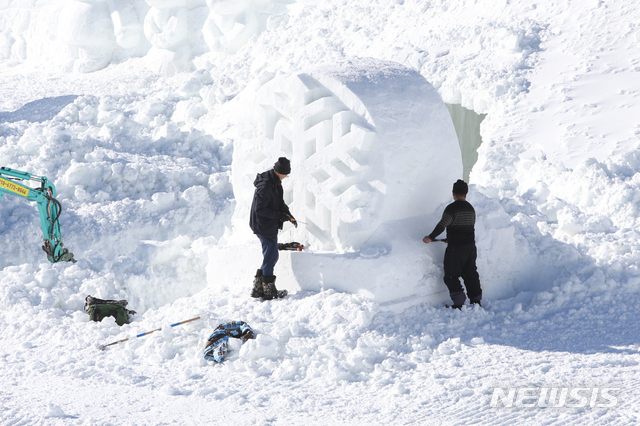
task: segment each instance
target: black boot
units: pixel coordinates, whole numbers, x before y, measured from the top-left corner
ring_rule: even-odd
[[[264,296],[263,283],[263,271],[260,269],[258,269],[254,278],[254,285],[251,293],[251,297],[258,298],[263,298]]]
[[[481,302],[482,297],[482,293],[480,290],[480,293],[469,297],[471,306],[472,305],[476,305],[476,304],[481,307],[482,307]]]
[[[448,308],[461,310],[463,305],[450,305],[446,304],[445,307]]]
[[[283,290],[279,291],[276,288],[275,284],[276,276],[271,276],[267,277],[263,277],[263,294],[264,292],[263,299],[266,300],[270,300],[276,298],[282,298],[288,295],[287,290]]]
[[[458,292],[450,292],[450,296],[453,303],[452,303],[451,307],[458,309],[462,309],[461,308],[464,304],[467,298],[463,290]]]

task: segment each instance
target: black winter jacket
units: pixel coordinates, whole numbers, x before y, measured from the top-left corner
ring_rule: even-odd
[[[282,221],[279,219],[282,212],[290,214],[288,206],[284,202],[282,185],[278,176],[271,170],[257,174],[254,185],[256,187],[250,213],[250,226],[254,233],[268,238],[272,238],[276,237],[279,229],[282,229]]]

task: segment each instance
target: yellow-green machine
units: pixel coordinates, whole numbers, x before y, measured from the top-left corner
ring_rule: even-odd
[[[48,259],[53,263],[64,261],[76,262],[74,255],[65,248],[62,239],[60,228],[60,215],[62,209],[60,203],[56,199],[56,190],[54,184],[49,181],[46,177],[32,175],[28,173],[4,167],[0,167],[0,198],[7,194],[25,198],[29,201],[33,201],[37,203],[44,239],[43,249],[47,254]],[[22,183],[24,181],[35,181],[40,183],[40,187],[32,188]]]

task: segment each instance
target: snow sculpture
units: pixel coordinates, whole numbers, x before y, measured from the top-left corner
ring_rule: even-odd
[[[65,3],[60,12],[58,20],[57,32],[59,39],[70,48],[74,72],[92,72],[106,67],[111,61],[118,46],[123,49],[133,49],[138,46],[141,40],[141,28],[134,5],[129,0],[73,0]]]
[[[308,5],[310,1],[282,0],[56,0],[11,1],[5,5],[0,1],[0,60],[12,59],[22,61],[30,57],[72,68],[76,72],[92,72],[104,68],[113,61],[121,61],[131,57],[145,56],[148,67],[158,74],[169,76],[193,69],[192,60],[208,51],[234,53],[254,36],[268,29],[273,29],[288,21],[289,5]]]
[[[462,175],[461,154],[450,115],[436,90],[417,72],[398,64],[368,58],[288,76],[265,76],[256,88],[247,91],[229,103],[240,117],[236,127],[239,131],[234,144],[232,180],[236,202],[232,231],[210,254],[207,269],[211,285],[231,288],[248,293],[253,274],[262,261],[259,243],[249,229],[249,214],[254,188],[252,183],[257,173],[271,168],[279,156],[291,158],[292,174],[283,183],[286,201],[299,224],[298,230],[287,224],[279,242],[296,241],[303,243],[309,250],[300,253],[282,252],[276,270],[278,286],[292,293],[300,289],[317,290],[329,288],[366,295],[381,302],[438,293],[439,301],[447,300],[435,265],[441,265],[444,246],[422,244],[421,240],[438,221],[444,204],[451,200],[451,184]],[[223,262],[234,249],[250,270],[241,271]]]
[[[72,55],[75,59],[73,65],[74,72],[92,72],[105,67],[110,63],[115,47],[114,29],[108,6],[104,1],[78,0],[65,3],[58,19],[58,37],[72,49]]]
[[[461,171],[452,164],[453,159],[460,160],[461,154],[448,112],[435,89],[418,73],[397,64],[364,60],[340,66],[275,78],[263,85],[256,93],[254,117],[259,117],[260,135],[250,143],[239,143],[234,146],[233,181],[238,205],[237,216],[246,219],[253,194],[253,181],[257,172],[270,169],[279,155],[287,156],[292,162],[291,180],[285,184],[285,200],[298,220],[305,223],[297,230],[292,230],[290,238],[306,241],[315,250],[359,251],[365,244],[374,245],[381,241],[376,235],[382,223],[431,213],[442,202],[450,197],[450,183],[461,176]]]
[[[144,33],[153,46],[147,55],[148,65],[152,71],[167,76],[172,76],[178,73],[192,68],[192,60],[194,56],[202,53],[204,42],[202,38],[202,29],[204,20],[208,13],[205,0],[145,0],[152,7],[144,20]]]
[[[115,36],[117,44],[124,49],[133,49],[138,46],[142,38],[142,26],[139,20],[134,4],[129,0],[107,0],[113,22]]]
[[[146,13],[147,6],[144,0],[34,0],[30,1],[0,2],[0,60],[8,59],[22,61],[36,58],[50,66],[55,64],[76,72],[92,72],[103,68],[115,59],[122,60],[128,57],[145,55],[149,43],[142,35],[142,26],[138,18]]]
[[[204,39],[211,51],[220,51],[230,53],[234,53],[253,36],[258,34],[268,28],[274,28],[287,19],[287,4],[295,3],[295,0],[273,0],[269,1],[259,0],[207,0],[207,4],[210,9],[210,13],[203,27]]]

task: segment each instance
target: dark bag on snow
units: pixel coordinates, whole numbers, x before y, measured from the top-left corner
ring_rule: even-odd
[[[110,316],[115,318],[118,325],[121,326],[129,322],[129,316],[134,314],[137,312],[131,310],[127,310],[126,307],[128,303],[126,300],[104,300],[90,296],[86,296],[84,310],[90,316],[90,320],[97,322],[101,321],[106,317]]]
[[[255,337],[253,331],[249,325],[242,321],[234,321],[226,323],[220,324],[209,337],[203,354],[205,359],[219,363],[223,363],[228,347],[228,341],[229,337],[240,338],[244,342]]]

